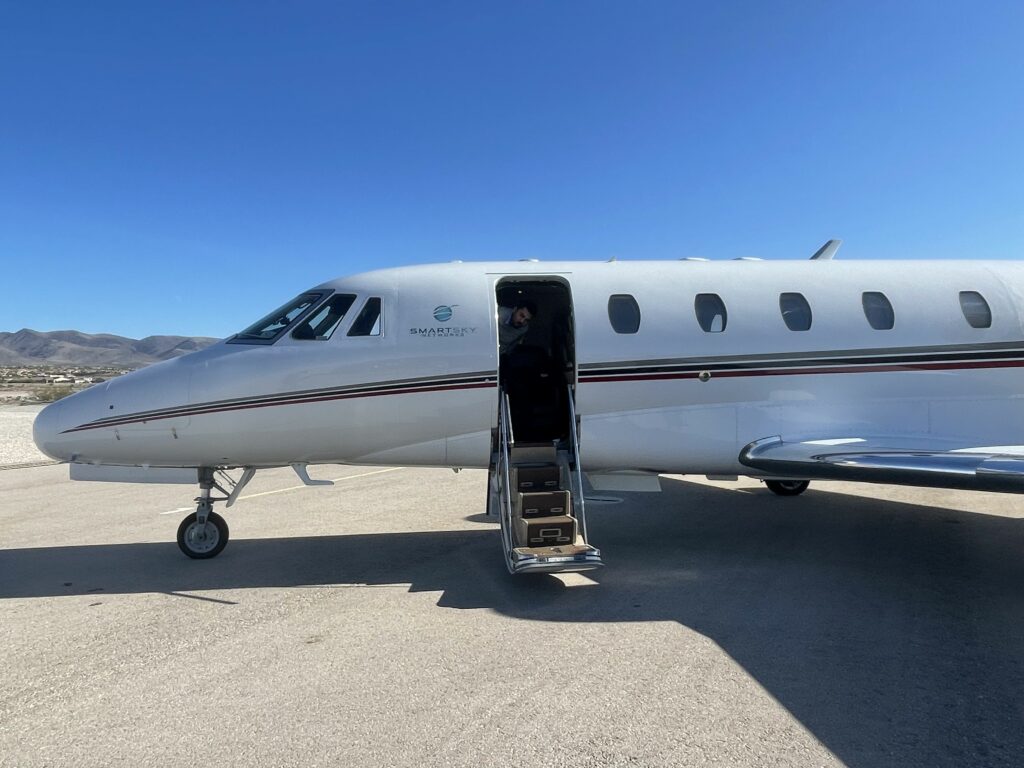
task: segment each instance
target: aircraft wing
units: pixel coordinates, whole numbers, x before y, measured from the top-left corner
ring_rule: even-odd
[[[952,441],[915,437],[860,437],[794,440],[788,442],[777,435],[754,441],[742,450],[739,457],[742,464],[757,470],[758,474],[771,477],[852,481],[1024,493],[1024,446],[965,446]]]

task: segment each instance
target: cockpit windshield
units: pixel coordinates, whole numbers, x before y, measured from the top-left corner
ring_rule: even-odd
[[[230,341],[256,343],[270,343],[280,336],[286,328],[298,319],[303,316],[325,296],[327,292],[322,291],[305,293],[274,311],[232,338]]]
[[[335,294],[331,299],[325,302],[300,325],[292,333],[292,337],[297,339],[312,340],[325,340],[330,338],[343,319],[357,297],[350,294]]]

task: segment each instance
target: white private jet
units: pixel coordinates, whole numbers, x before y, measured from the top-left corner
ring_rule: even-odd
[[[386,269],[324,283],[299,296],[240,333],[197,353],[142,369],[51,404],[35,419],[35,442],[48,456],[70,462],[72,479],[198,483],[197,508],[180,525],[177,542],[190,558],[214,557],[228,543],[228,524],[212,510],[215,500],[231,505],[257,470],[290,465],[310,485],[307,465],[331,463],[489,468],[488,513],[499,518],[507,567],[514,573],[583,570],[601,565],[601,556],[586,534],[583,473],[595,489],[656,490],[658,473],[759,477],[778,495],[799,495],[813,478],[1017,492],[1024,490],[1024,282],[1024,263],[960,261],[834,262],[838,241],[830,241],[810,261],[541,262],[459,263]],[[537,313],[515,348],[499,355],[499,309],[530,301]]]

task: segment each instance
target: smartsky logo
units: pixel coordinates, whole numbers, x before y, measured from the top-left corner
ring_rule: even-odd
[[[421,338],[459,338],[474,335],[477,331],[476,327],[435,326],[422,328],[410,328],[408,333]],[[440,323],[447,323],[453,318],[454,310],[458,305],[437,305],[433,311],[433,318]]]
[[[439,322],[448,322],[453,317],[454,311],[454,306],[444,305],[438,305],[433,311],[433,318]]]

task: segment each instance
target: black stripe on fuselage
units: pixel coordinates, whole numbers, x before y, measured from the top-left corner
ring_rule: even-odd
[[[614,362],[586,363],[579,366],[581,376],[684,372],[708,370],[731,370],[840,365],[859,365],[954,361],[1011,359],[1024,357],[1024,341],[984,344],[818,351],[795,353],[713,356],[682,358],[663,358]]]
[[[603,383],[695,378],[704,371],[721,378],[792,375],[951,370],[991,368],[1024,367],[1024,342],[858,350],[849,350],[694,358],[668,358],[583,364],[579,366],[579,383]],[[238,410],[377,396],[459,390],[497,386],[497,373],[491,371],[438,377],[429,377],[311,390],[305,390],[254,397],[228,399],[104,418],[68,429],[66,433],[174,418]]]
[[[585,383],[658,380],[694,378],[705,372],[715,377],[742,377],[912,371],[956,370],[989,368],[1024,367],[1024,347],[1021,342],[959,346],[920,347],[879,350],[850,350],[778,355],[725,356],[720,357],[640,360],[627,362],[585,364],[580,366],[580,381]]]
[[[64,431],[66,433],[188,416],[282,405],[288,405],[386,395],[470,389],[497,386],[497,372],[478,372],[444,377],[429,377],[311,390],[305,390],[246,398],[234,398],[171,408],[139,412],[95,420]]]

